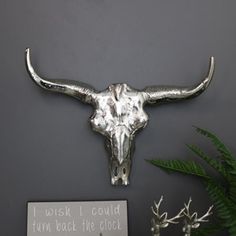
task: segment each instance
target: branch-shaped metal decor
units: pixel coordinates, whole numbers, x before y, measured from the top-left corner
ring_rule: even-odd
[[[89,120],[93,130],[105,136],[105,144],[110,156],[110,172],[112,185],[116,185],[120,184],[124,185],[128,185],[131,165],[131,159],[134,148],[134,143],[133,141],[138,130],[144,129],[148,122],[148,116],[143,107],[148,104],[158,104],[164,102],[170,102],[188,99],[200,95],[209,85],[213,77],[214,69],[214,57],[210,58],[209,70],[206,77],[199,83],[195,86],[186,87],[168,86],[149,86],[141,90],[135,89],[124,83],[113,84],[103,91],[98,91],[90,85],[80,82],[65,80],[48,79],[40,77],[35,71],[31,63],[30,56],[30,49],[26,49],[26,53],[25,58],[27,71],[34,82],[42,88],[51,91],[66,94],[93,106],[95,111]]]
[[[185,210],[184,208],[180,210],[180,211],[177,215],[173,217],[168,219],[168,213],[166,212],[160,214],[160,206],[163,200],[163,196],[162,195],[158,203],[154,202],[154,207],[152,206],[151,208],[154,215],[154,216],[151,221],[151,230],[153,234],[153,236],[160,236],[160,230],[169,226],[169,224],[178,224],[179,222],[175,221],[178,219],[182,217],[183,217],[183,211]]]
[[[184,204],[184,208],[180,210],[178,214],[177,215],[173,217],[168,219],[168,213],[166,212],[160,214],[160,206],[163,200],[163,196],[162,196],[159,201],[158,203],[154,202],[154,206],[151,207],[153,215],[154,215],[152,219],[151,220],[151,231],[153,236],[160,236],[160,233],[161,229],[166,228],[171,224],[178,224],[179,222],[175,220],[182,218],[184,219],[184,226],[183,228],[184,236],[191,236],[192,229],[195,229],[201,226],[199,225],[204,222],[208,222],[208,221],[207,217],[211,215],[213,206],[211,206],[205,214],[199,218],[198,217],[198,213],[196,212],[195,211],[192,215],[190,212],[190,205],[192,201],[190,197],[188,204]]]
[[[200,227],[201,222],[202,223],[210,221],[206,218],[209,217],[211,214],[212,216],[212,210],[213,206],[209,207],[208,211],[202,216],[198,218],[198,213],[196,212],[195,211],[192,215],[190,212],[190,205],[192,201],[192,199],[190,198],[188,203],[183,205],[185,206],[184,211],[183,213],[185,217],[183,231],[185,234],[185,236],[191,236],[192,229],[195,229],[199,227]]]

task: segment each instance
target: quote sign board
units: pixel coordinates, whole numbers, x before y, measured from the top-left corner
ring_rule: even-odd
[[[86,202],[28,202],[28,209],[27,236],[99,236],[128,236],[127,202],[128,201],[90,201]]]

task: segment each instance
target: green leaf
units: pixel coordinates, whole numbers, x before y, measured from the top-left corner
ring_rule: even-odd
[[[223,177],[228,178],[228,174],[226,170],[225,171],[225,167],[218,161],[210,157],[204,153],[201,149],[194,145],[187,145],[188,148],[201,158],[213,168],[220,173]]]
[[[214,145],[217,149],[222,155],[223,160],[225,160],[234,170],[236,167],[236,160],[234,156],[233,156],[229,150],[224,144],[217,136],[210,132],[204,129],[194,126],[195,127],[197,132],[209,138]]]
[[[207,226],[203,227],[201,227],[197,229],[192,232],[192,236],[210,236],[216,233],[217,232],[222,231],[225,227],[219,223],[215,224],[212,223]]]
[[[212,200],[217,211],[217,212],[218,217],[222,220],[223,225],[227,228],[230,234],[228,235],[233,236],[235,236],[236,228],[236,206],[227,196],[223,187],[216,182],[214,181],[208,181],[207,192],[208,190],[209,195]]]
[[[228,200],[226,196],[226,192],[225,192],[224,188],[217,183],[213,181],[209,181],[207,184],[207,189],[208,193],[214,204],[214,208],[217,209],[217,213],[219,218],[224,221],[230,217],[229,215],[230,215]]]
[[[156,160],[146,160],[150,163],[168,172],[178,172],[184,174],[196,176],[206,179],[207,179],[211,178],[206,174],[205,170],[200,166],[202,165],[197,164],[193,161],[175,160],[160,160],[154,159]]]
[[[229,231],[230,236],[235,236],[236,234],[236,223],[234,219],[234,225],[230,227],[229,227],[228,231]]]
[[[235,169],[231,171],[228,172],[231,174],[236,176],[236,169]]]
[[[236,206],[236,176],[232,175],[231,174],[229,180],[228,184],[227,188],[228,186],[228,190],[229,194],[228,192],[229,197],[234,203]]]

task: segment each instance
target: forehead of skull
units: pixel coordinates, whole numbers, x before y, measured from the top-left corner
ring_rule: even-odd
[[[105,91],[101,92],[97,101],[97,105],[94,113],[91,120],[92,126],[95,127],[95,130],[101,132],[111,133],[114,131],[114,127],[121,126],[126,127],[127,130],[132,131],[138,130],[140,128],[145,126],[148,120],[148,116],[143,109],[143,103],[144,99],[142,95],[139,91],[132,88],[125,84],[113,84],[108,87]]]
[[[124,96],[124,94],[131,91],[131,88],[126,84],[111,84],[113,85],[109,85],[109,87],[103,92],[106,94],[110,96],[117,101],[119,101],[120,97],[123,96]]]
[[[124,83],[119,83],[117,84],[113,84],[109,86],[106,90],[100,93],[101,97],[99,97],[103,100],[104,98],[109,99],[109,101],[113,101],[115,103],[122,103],[125,105],[129,105],[125,103],[132,103],[132,100],[134,103],[139,102],[141,106],[143,103],[143,97],[141,93],[139,91],[132,88],[128,85]],[[108,103],[107,105],[110,105],[108,101]]]
[[[130,116],[133,112],[133,116],[136,113],[139,117],[141,114],[138,115],[137,113],[141,113],[145,112],[143,110],[144,98],[141,92],[132,88],[126,84],[111,84],[107,89],[100,93],[97,99],[96,112],[101,112],[104,114],[103,115],[111,113],[112,116],[121,116],[119,115],[125,116],[123,115]]]

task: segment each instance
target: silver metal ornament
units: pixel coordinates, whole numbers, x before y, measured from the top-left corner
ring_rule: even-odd
[[[184,209],[183,214],[185,218],[184,223],[183,231],[185,236],[191,236],[191,233],[193,229],[196,229],[200,227],[201,223],[203,223],[208,222],[207,216],[208,217],[213,214],[212,211],[213,206],[210,206],[207,212],[202,216],[198,218],[198,214],[199,213],[195,212],[191,214],[190,211],[190,205],[192,201],[192,199],[190,198],[188,203],[186,204],[184,204]]]
[[[155,206],[151,207],[153,215],[153,217],[151,220],[151,228],[152,236],[160,236],[161,229],[167,228],[170,224],[180,224],[178,223],[180,222],[175,220],[183,219],[184,225],[183,230],[184,236],[191,236],[192,230],[195,229],[199,228],[202,222],[203,223],[208,222],[208,218],[211,214],[212,216],[212,210],[213,206],[209,207],[208,211],[205,214],[198,218],[198,214],[199,213],[195,212],[191,214],[190,211],[190,205],[192,201],[190,197],[188,204],[184,204],[184,208],[180,210],[178,214],[172,218],[168,219],[168,212],[160,213],[160,206],[163,200],[163,196],[162,195],[158,203],[154,202],[154,205]]]
[[[138,90],[131,87],[124,83],[120,84],[113,84],[103,91],[98,91],[91,86],[85,83],[67,80],[46,79],[39,76],[35,71],[32,66],[30,58],[30,51],[29,47],[26,51],[26,67],[29,74],[33,81],[42,88],[50,91],[62,93],[73,97],[93,106],[94,108],[94,113],[90,119],[90,122],[93,130],[105,136],[106,142],[106,146],[110,156],[110,172],[112,185],[116,185],[120,184],[124,185],[128,185],[131,165],[131,159],[134,148],[134,138],[137,131],[142,129],[148,124],[148,116],[144,110],[144,105],[181,100],[192,98],[202,93],[208,86],[212,79],[214,71],[214,57],[210,58],[209,70],[205,79],[195,86],[191,87],[152,86],[148,86],[142,90]]]
[[[154,215],[152,219],[151,220],[151,231],[153,236],[160,236],[160,233],[161,229],[166,228],[171,224],[178,224],[179,222],[175,220],[181,219],[179,218],[183,217],[183,211],[186,209],[181,209],[177,215],[173,217],[168,219],[168,214],[169,213],[165,212],[161,214],[160,211],[160,206],[163,200],[163,196],[162,195],[158,203],[154,202],[154,207],[151,207],[153,215]]]

